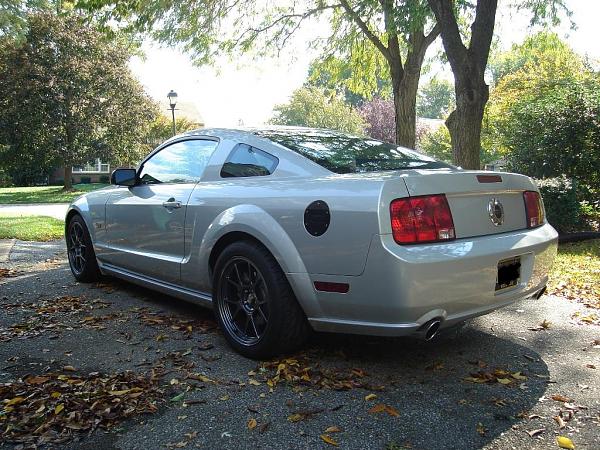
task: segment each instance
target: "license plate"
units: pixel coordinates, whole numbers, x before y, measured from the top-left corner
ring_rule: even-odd
[[[499,261],[498,266],[495,290],[497,291],[517,286],[520,280],[520,270],[521,266],[520,257],[514,257]]]

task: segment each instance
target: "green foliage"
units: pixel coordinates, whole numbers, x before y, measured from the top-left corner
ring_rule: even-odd
[[[452,149],[449,132],[447,126],[441,126],[437,130],[426,132],[421,139],[418,145],[419,150],[428,155],[437,159],[448,163],[452,163],[453,159]]]
[[[328,96],[320,89],[313,87],[305,87],[295,91],[287,104],[277,105],[274,109],[275,116],[271,119],[271,124],[323,128],[356,134],[364,134],[365,123],[359,113],[337,96]]]
[[[312,62],[309,68],[307,86],[315,86],[344,96],[346,102],[354,107],[359,106],[363,103],[374,98],[389,99],[392,94],[388,67],[382,56],[371,47],[371,57],[364,63],[371,62],[373,67],[366,67],[359,64],[360,70],[356,71],[354,66],[359,63],[358,59],[350,60],[330,55],[322,59],[317,59]]]
[[[497,65],[499,82],[491,94],[486,115],[483,143],[492,151],[502,155],[507,161],[509,169],[538,178],[550,178],[564,175],[578,181],[579,186],[597,192],[600,187],[600,76],[587,68],[582,58],[554,34],[541,33],[527,39],[522,45],[514,46],[512,50],[501,57]]]
[[[144,141],[148,147],[148,152],[173,136],[172,119],[162,115],[158,115],[149,125],[146,135],[144,137]],[[178,134],[193,130],[198,128],[197,124],[183,117],[176,118],[176,132]]]
[[[541,32],[527,37],[522,44],[514,44],[510,50],[496,54],[490,60],[488,68],[493,80],[493,85],[497,85],[504,76],[521,71],[532,72],[541,69],[547,78],[554,76],[560,78],[564,78],[566,74],[576,74],[584,71],[584,61],[574,50],[555,33],[547,32]]]
[[[546,85],[515,103],[506,110],[506,114],[499,122],[499,134],[503,144],[508,150],[506,156],[510,169],[540,178],[565,175],[589,186],[593,189],[600,189],[600,80],[596,75],[582,80],[565,80],[560,84],[550,87]]]
[[[0,37],[8,37],[12,39],[20,39],[27,30],[27,17],[30,12],[35,11],[44,11],[55,10],[56,8],[52,1],[44,0],[3,0],[0,3]]]
[[[577,183],[570,180],[565,177],[558,177],[546,179],[536,181],[544,202],[545,209],[548,222],[556,228],[561,233],[586,230],[589,226],[584,219],[590,212],[585,205],[581,205],[578,200]]]
[[[420,117],[444,119],[454,107],[454,88],[452,83],[446,80],[433,77],[425,84],[420,89],[417,98],[417,115]]]
[[[98,156],[114,164],[122,164],[139,159],[139,154],[146,151],[142,138],[148,123],[157,115],[157,107],[144,92],[142,86],[132,75],[128,67],[130,54],[127,48],[115,42],[85,23],[84,19],[74,15],[58,16],[48,13],[39,13],[28,16],[28,29],[22,41],[3,38],[3,51],[0,55],[0,91],[12,93],[0,97],[0,144],[4,144],[1,160],[5,168],[24,183],[31,182],[54,167],[82,164]]]

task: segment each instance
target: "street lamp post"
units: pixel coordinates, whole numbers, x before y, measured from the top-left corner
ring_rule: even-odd
[[[174,137],[177,133],[176,132],[175,111],[175,107],[177,102],[177,98],[178,96],[176,92],[172,90],[168,93],[168,95],[167,96],[169,100],[170,107],[172,114],[172,119],[173,133]]]

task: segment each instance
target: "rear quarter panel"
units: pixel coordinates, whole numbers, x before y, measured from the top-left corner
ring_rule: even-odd
[[[232,231],[243,231],[258,237],[276,257],[285,272],[305,272],[317,274],[359,275],[364,269],[372,236],[378,233],[378,203],[382,182],[354,177],[327,177],[278,179],[266,177],[199,182],[191,196],[186,216],[186,246],[189,252],[182,274],[184,281],[195,278],[186,276],[205,266],[208,257],[206,253],[212,246],[207,240],[214,243],[221,236]],[[304,226],[304,212],[308,205],[317,199],[327,203],[330,209],[331,221],[328,229],[323,235],[316,237],[309,234]],[[198,285],[192,287],[207,290],[209,281],[196,277]],[[276,234],[281,233],[284,237],[284,241]]]

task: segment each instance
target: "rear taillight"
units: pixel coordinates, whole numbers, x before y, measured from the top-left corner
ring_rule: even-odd
[[[450,240],[455,238],[455,231],[451,212],[445,194],[432,195],[397,199],[391,202],[390,209],[392,232],[395,241],[400,244],[436,242]]]
[[[542,201],[541,197],[539,193],[534,191],[524,191],[523,196],[525,205],[527,222],[527,228],[533,228],[538,227],[544,223],[544,210]]]

